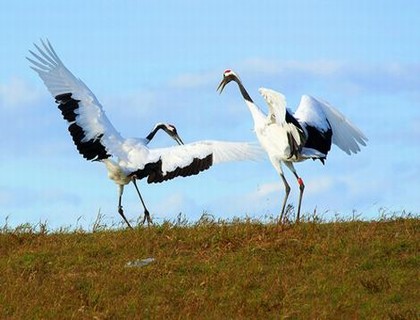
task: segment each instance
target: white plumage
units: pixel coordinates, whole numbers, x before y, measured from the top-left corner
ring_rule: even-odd
[[[256,145],[248,143],[213,141],[203,141],[166,148],[150,149],[146,145],[158,130],[162,129],[178,142],[182,143],[173,125],[160,124],[155,127],[146,139],[138,138],[123,138],[108,119],[100,103],[88,87],[68,70],[57,55],[50,43],[41,41],[42,48],[35,44],[38,53],[31,51],[32,58],[26,58],[32,63],[31,68],[36,71],[58,104],[64,118],[69,124],[69,131],[77,148],[85,159],[103,161],[108,170],[108,176],[119,185],[119,212],[126,222],[130,226],[123,213],[121,202],[123,187],[132,180],[142,201],[145,211],[145,219],[151,219],[138,190],[135,180],[147,177],[149,183],[160,182],[179,176],[195,175],[216,163],[249,159],[254,159],[258,157],[259,151]]]
[[[268,104],[270,120],[272,123],[283,124],[285,123],[286,109],[286,105],[287,105],[285,96],[282,94],[274,91],[270,89],[260,88],[259,91]]]
[[[327,102],[315,98],[308,95],[303,95],[294,116],[299,122],[308,124],[321,130],[326,131],[330,127],[333,133],[332,138],[332,142],[349,155],[360,151],[360,145],[366,146],[367,137],[339,111]]]
[[[283,173],[282,162],[293,172],[299,185],[300,193],[296,220],[299,221],[302,197],[304,188],[303,180],[299,177],[292,163],[309,159],[319,159],[323,164],[333,143],[349,155],[360,151],[360,145],[366,146],[367,137],[341,113],[328,103],[307,95],[302,96],[299,106],[294,114],[288,109],[284,95],[271,89],[262,88],[258,89],[268,105],[268,116],[263,112],[252,100],[238,76],[231,70],[226,70],[220,83],[218,89],[221,93],[228,82],[235,81],[238,85],[239,89],[250,111],[254,121],[254,129],[259,142],[266,151],[272,164],[282,179],[285,187],[285,195],[279,221],[282,221],[288,196],[290,192],[290,187]]]

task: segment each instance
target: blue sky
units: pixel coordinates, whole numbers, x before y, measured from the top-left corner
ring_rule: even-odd
[[[225,68],[234,69],[241,77],[251,96],[265,110],[265,104],[257,91],[262,85],[285,93],[290,109],[295,110],[302,94],[310,94],[328,101],[349,117],[369,137],[369,145],[351,158],[333,146],[325,166],[313,161],[297,164],[296,168],[306,183],[303,212],[312,212],[314,208],[330,217],[337,213],[348,217],[354,209],[367,219],[377,217],[380,208],[420,213],[420,144],[420,2],[414,1],[352,1],[210,1],[44,1],[33,2],[3,1],[0,5],[0,127],[2,135],[0,142],[0,223],[8,217],[10,225],[43,221],[54,227],[79,224],[91,225],[100,209],[107,222],[121,221],[116,209],[117,187],[107,177],[104,165],[84,161],[76,151],[54,102],[36,74],[28,68],[27,53],[40,38],[48,38],[68,68],[88,85],[102,103],[112,123],[125,136],[145,136],[157,121],[165,121],[175,124],[184,142],[206,139],[255,141],[252,119],[236,87],[229,85],[221,96],[215,92]],[[155,186],[140,181],[140,189],[156,221],[175,218],[180,211],[193,221],[205,211],[222,218],[273,215],[279,214],[283,193],[282,183],[268,160],[263,161],[222,164],[194,177],[181,178]],[[124,197],[124,207],[129,218],[135,219],[142,214],[134,189],[128,185]],[[296,205],[298,189],[291,173],[285,172],[293,188],[289,202]],[[173,144],[161,135],[151,145],[158,147]]]

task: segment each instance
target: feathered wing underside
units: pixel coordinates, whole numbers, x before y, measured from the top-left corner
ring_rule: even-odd
[[[341,149],[348,154],[356,153],[360,151],[360,145],[365,146],[368,139],[365,135],[340,112],[328,103],[304,94],[298,108],[294,114],[297,119],[311,130],[327,134],[330,128],[332,137],[330,137],[331,141]]]
[[[161,182],[167,180],[180,176],[186,176],[195,175],[209,168],[214,164],[231,161],[247,160],[248,159],[255,160],[261,157],[262,153],[261,148],[255,144],[249,143],[214,141],[202,141],[194,143],[171,147],[154,149],[149,150],[148,158],[148,162],[156,163],[159,162],[159,167],[151,168],[154,169],[147,173],[149,183]],[[144,171],[135,169],[138,164],[136,162],[141,160],[143,156],[137,157],[133,151],[132,157],[126,163],[120,162],[119,165],[132,175],[136,175],[139,178],[144,177]]]
[[[107,158],[111,154],[118,156],[121,151],[121,146],[123,139],[115,129],[107,118],[101,105],[95,96],[91,91],[81,80],[76,78],[65,66],[60,59],[49,42],[41,41],[42,47],[35,45],[37,52],[30,51],[32,57],[27,59],[32,63],[31,68],[36,71],[58,104],[64,118],[69,124],[69,130],[75,144],[81,154],[88,160],[99,160]]]

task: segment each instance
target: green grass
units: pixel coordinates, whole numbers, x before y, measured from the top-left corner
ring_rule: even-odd
[[[368,222],[360,221],[319,222],[317,218],[297,225],[279,226],[274,223],[247,220],[223,221],[202,220],[194,224],[166,222],[160,225],[132,230],[111,229],[97,224],[94,232],[79,230],[48,231],[45,225],[33,227],[27,225],[12,229],[6,226],[0,233],[0,319],[266,319],[419,319],[420,298],[419,267],[420,219],[408,216],[403,218],[397,217]],[[126,267],[127,262],[152,256],[156,260],[145,267]]]

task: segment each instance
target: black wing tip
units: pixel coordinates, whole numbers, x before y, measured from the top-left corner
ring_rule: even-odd
[[[147,183],[159,183],[165,181],[170,180],[177,177],[185,177],[199,174],[201,172],[208,169],[212,166],[213,162],[213,154],[210,154],[202,159],[198,158],[194,158],[192,162],[188,165],[184,167],[178,167],[174,170],[169,172],[163,175],[161,170],[158,172],[154,172],[148,175]]]
[[[152,176],[162,176],[162,169],[161,171],[162,165],[162,160],[160,159],[157,161],[152,163],[148,163],[143,167],[145,168],[137,170],[133,172],[128,176],[141,180],[140,179],[147,177],[151,179],[154,179],[149,177]]]
[[[74,143],[76,147],[79,152],[84,158],[88,160],[97,161],[109,158],[111,154],[108,154],[106,149],[104,145],[102,145],[101,140],[104,134],[101,134],[94,138],[86,141],[83,141],[85,137],[85,133],[82,127],[81,127],[74,122],[68,127],[68,129],[71,135]]]
[[[76,115],[77,117],[76,111],[79,107],[79,104],[80,100],[73,99],[72,97],[72,93],[64,93],[56,96],[55,97],[56,102],[58,105],[58,107],[61,111],[63,118],[69,122],[72,123],[77,120],[76,119]]]
[[[88,160],[97,161],[105,159],[110,157],[105,147],[101,142],[103,134],[99,134],[93,138],[89,140],[85,141],[86,135],[84,129],[80,125],[76,123],[77,112],[76,112],[79,107],[79,102],[81,101],[72,98],[72,93],[63,93],[55,96],[56,101],[64,119],[69,123],[68,130],[79,152],[84,158]]]
[[[67,93],[65,93],[57,95],[54,97],[56,101],[56,103],[66,103],[70,100],[74,100],[76,102],[80,102],[80,100],[73,99],[72,97],[73,93],[69,92]]]

